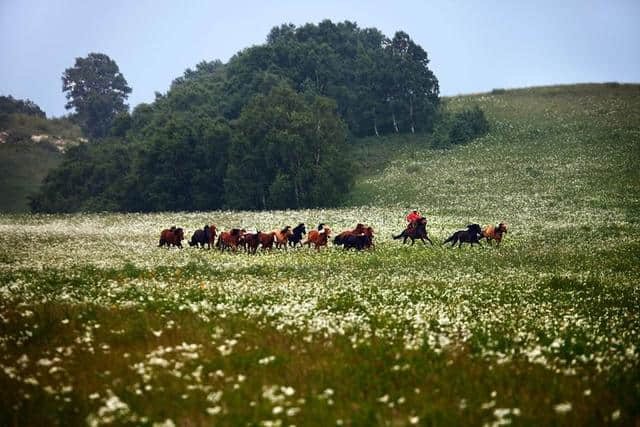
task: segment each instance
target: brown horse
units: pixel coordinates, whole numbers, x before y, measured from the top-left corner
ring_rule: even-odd
[[[246,233],[242,236],[241,240],[241,244],[243,245],[245,249],[248,253],[255,254],[260,243],[259,236],[259,232],[254,233]]]
[[[373,228],[369,226],[364,230],[363,235],[369,238],[368,239],[368,240],[366,244],[365,243],[365,248],[375,248],[373,241],[374,236],[374,232]]]
[[[235,253],[241,238],[244,233],[244,230],[236,229],[231,230],[220,233],[220,235],[217,241],[216,246],[220,248],[221,252],[228,248],[230,248]]]
[[[373,239],[373,231],[372,227],[365,228],[363,233],[359,234],[351,234],[346,236],[342,242],[346,251],[351,248],[355,248],[357,250],[361,250],[370,248],[374,248]]]
[[[258,232],[258,238],[259,242],[262,246],[262,250],[268,249],[272,249],[275,241],[275,232],[267,232],[269,233]]]
[[[307,239],[302,242],[302,244],[309,246],[313,243],[318,252],[322,246],[327,246],[328,238],[330,237],[331,231],[329,227],[323,227],[322,231],[314,230],[310,231],[307,236]]]
[[[364,224],[360,223],[358,223],[354,229],[350,230],[346,230],[342,232],[335,237],[333,241],[334,245],[340,245],[344,244],[345,239],[349,236],[364,234],[365,228]]]
[[[284,247],[286,251],[287,247],[288,238],[294,234],[292,233],[291,226],[287,226],[280,230],[273,230],[274,235],[275,239],[276,248]]]
[[[182,228],[171,227],[171,229],[162,230],[158,246],[161,247],[166,244],[168,249],[172,244],[177,247],[182,248],[181,240],[184,240],[184,232]]]
[[[485,238],[488,243],[491,244],[491,240],[495,240],[498,246],[500,245],[503,235],[507,233],[507,224],[500,223],[496,226],[492,225],[485,227],[482,231],[482,238]]]

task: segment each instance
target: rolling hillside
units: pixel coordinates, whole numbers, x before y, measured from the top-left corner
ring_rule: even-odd
[[[426,136],[402,136],[355,142],[352,153],[361,161],[360,178],[346,208],[254,212],[236,211],[45,215],[0,214],[0,248],[11,248],[0,252],[0,395],[0,425],[160,424],[165,425],[503,425],[508,423],[527,425],[637,425],[640,419],[640,319],[639,208],[640,86],[611,84],[536,88],[450,98],[447,107],[453,110],[477,103],[488,113],[493,129],[485,138],[448,150],[432,150]],[[322,221],[338,232],[362,222],[375,228],[375,249],[357,252],[331,245],[322,249],[259,250],[257,255],[190,248],[158,248],[159,231],[174,224],[185,228],[187,237],[204,224],[215,224],[221,231],[236,227],[270,231],[303,222],[309,231]],[[468,223],[492,224],[506,222],[510,228],[501,245],[455,249],[440,243]],[[390,237],[402,229],[407,208],[420,208],[429,219],[427,230],[436,245],[405,245]]]
[[[62,161],[62,154],[51,145],[43,143],[38,144],[28,142],[17,144],[6,144],[0,145],[0,182],[0,191],[3,195],[0,205],[0,212],[4,213],[29,211],[28,196],[36,192],[49,170],[54,168]]]
[[[84,141],[82,134],[78,126],[63,118],[52,119],[24,114],[11,114],[0,117],[0,193],[2,197],[0,201],[0,213],[21,212],[29,212],[29,195],[36,192],[49,171],[59,165],[62,160],[62,154],[66,148]]]
[[[565,213],[570,217],[588,214],[591,209],[613,209],[617,214],[630,217],[639,213],[640,177],[640,85],[591,84],[510,90],[495,93],[453,97],[446,100],[452,111],[478,104],[488,117],[493,128],[488,135],[466,146],[444,151],[430,149],[430,140],[423,137],[405,137],[398,149],[392,138],[375,143],[373,147],[358,146],[364,150],[362,171],[370,171],[359,179],[350,201],[350,205],[395,206],[399,208],[419,207],[431,215],[442,216],[453,214],[482,219],[521,217],[525,219],[543,215],[551,221],[560,221]]]

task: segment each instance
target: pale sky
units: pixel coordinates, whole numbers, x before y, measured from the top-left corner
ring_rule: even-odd
[[[246,47],[264,43],[270,28],[285,23],[317,23],[327,18],[335,22],[351,20],[362,28],[376,27],[389,37],[399,30],[404,31],[427,51],[443,95],[484,92],[492,89],[589,82],[640,82],[640,0],[524,1],[362,1],[335,0],[315,1],[228,1],[45,0],[0,0],[0,94],[34,101],[51,117],[65,114],[61,77],[65,69],[74,65],[75,59],[91,52],[105,53],[116,61],[133,91],[128,100],[130,106],[153,101],[155,91],[165,93],[173,79],[202,60],[219,59],[226,63],[233,54]]]

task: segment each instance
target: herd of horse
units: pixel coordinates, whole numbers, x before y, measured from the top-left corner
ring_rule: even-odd
[[[304,222],[295,227],[287,226],[267,232],[259,231],[252,231],[236,228],[218,233],[216,225],[206,225],[201,229],[196,230],[188,244],[192,246],[210,249],[214,246],[222,251],[228,250],[235,252],[242,250],[248,253],[255,254],[260,246],[264,250],[295,248],[299,245],[313,247],[318,251],[323,247],[327,247],[332,230],[323,223],[319,224],[317,228],[307,232]],[[452,248],[457,245],[461,248],[463,243],[476,244],[480,245],[480,240],[484,238],[489,244],[495,240],[498,246],[507,232],[507,225],[503,223],[496,225],[490,225],[483,228],[478,224],[469,224],[466,229],[456,231],[441,244],[451,243]],[[334,237],[333,246],[341,246],[345,249],[365,250],[374,248],[374,229],[359,222],[355,228],[343,231]],[[397,235],[392,235],[393,239],[403,239],[403,245],[410,239],[412,246],[419,238],[426,246],[426,241],[433,245],[433,241],[429,238],[426,228],[427,222],[426,218],[421,218]],[[175,246],[181,249],[184,238],[184,232],[182,228],[174,226],[161,232],[159,246]]]

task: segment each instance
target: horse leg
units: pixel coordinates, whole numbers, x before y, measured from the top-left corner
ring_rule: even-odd
[[[433,243],[428,236],[429,235],[425,235],[424,238],[433,246],[434,244]]]

